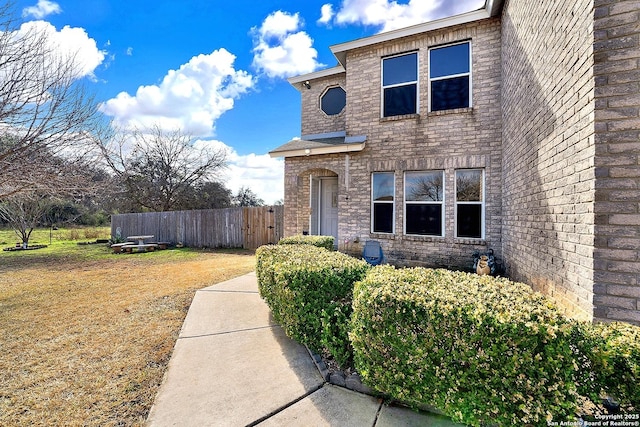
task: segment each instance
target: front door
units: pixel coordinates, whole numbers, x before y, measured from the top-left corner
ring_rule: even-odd
[[[337,177],[323,177],[321,178],[312,178],[311,184],[311,234],[333,236],[337,246],[338,224],[338,181]]]

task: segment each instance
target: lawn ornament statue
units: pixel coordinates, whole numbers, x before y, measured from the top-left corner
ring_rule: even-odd
[[[473,255],[474,263],[473,268],[475,272],[479,275],[494,275],[496,270],[495,258],[493,254],[493,250],[489,249],[486,253],[482,254],[476,251]]]

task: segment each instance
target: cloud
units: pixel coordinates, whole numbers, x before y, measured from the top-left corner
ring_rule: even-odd
[[[113,117],[117,124],[126,128],[136,127],[143,128],[158,124],[167,129],[180,129],[195,136],[207,137],[214,134],[216,120],[225,112],[233,108],[235,100],[252,88],[255,82],[253,76],[244,71],[234,69],[235,56],[223,48],[210,53],[196,56],[177,70],[170,70],[159,85],[140,86],[134,96],[124,92],[105,102],[101,107],[102,112]]]
[[[381,0],[343,0],[339,9],[335,14],[334,19],[337,24],[355,24],[377,26],[381,27],[381,32],[388,31],[421,23],[477,9],[484,5],[485,0],[461,0],[456,2],[441,0],[412,0],[402,4],[397,1]]]
[[[62,11],[61,7],[57,3],[47,0],[38,0],[37,4],[34,6],[27,7],[23,9],[22,14],[23,17],[33,17],[36,19],[41,19],[49,15],[54,14],[60,14]]]
[[[21,25],[19,29],[12,34],[17,38],[28,36],[31,34],[41,34],[46,40],[47,48],[51,53],[50,61],[53,64],[62,59],[68,58],[74,62],[76,67],[77,78],[86,77],[94,78],[94,72],[96,68],[102,64],[106,56],[106,52],[97,48],[96,41],[89,37],[85,29],[66,26],[59,31],[51,24],[45,21],[30,21]]]
[[[284,198],[284,162],[282,159],[272,158],[267,154],[257,154],[253,153],[246,155],[239,155],[234,149],[219,141],[213,140],[206,141],[200,140],[195,144],[210,144],[216,149],[227,150],[229,165],[222,177],[225,182],[226,187],[236,194],[241,187],[246,187],[250,189],[266,202],[266,204],[271,204]]]
[[[128,56],[132,56],[133,54],[133,47],[128,47],[126,50],[126,55]]]
[[[294,75],[305,74],[313,71],[324,65],[317,62],[317,51],[312,47],[313,41],[307,33],[300,30],[303,25],[297,13],[293,15],[280,11],[276,11],[268,16],[259,28],[251,28],[254,36],[254,55],[253,66],[259,71],[273,78],[277,77],[284,78]]]
[[[333,6],[332,4],[324,4],[321,8],[321,16],[316,23],[320,24],[324,24],[326,25],[330,23],[334,15]]]

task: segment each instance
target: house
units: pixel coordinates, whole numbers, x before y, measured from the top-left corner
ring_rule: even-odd
[[[492,250],[504,274],[552,297],[568,314],[584,320],[640,322],[640,13],[637,0],[488,0],[483,9],[331,46],[339,65],[288,80],[302,94],[301,136],[269,152],[272,156],[285,158],[285,236],[302,233],[335,235],[339,250],[359,254],[365,241],[379,240],[389,263],[469,268],[473,253]]]

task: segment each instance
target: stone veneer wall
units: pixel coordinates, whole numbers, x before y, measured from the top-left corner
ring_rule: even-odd
[[[594,141],[593,0],[506,0],[502,14],[503,196],[503,247],[508,275],[513,279],[520,280],[553,297],[567,313],[583,319],[591,319],[593,313],[595,194]]]
[[[324,113],[320,107],[320,98],[329,87],[339,86],[346,90],[345,72],[331,76],[314,80],[311,84],[311,88],[307,89],[304,87],[300,88],[302,101],[302,122],[301,126],[302,135],[318,134],[336,132],[345,130],[345,114],[346,108],[339,114],[330,116]]]
[[[348,52],[346,89],[347,95],[346,126],[347,135],[367,135],[366,148],[361,152],[345,154],[291,158],[286,159],[285,173],[286,235],[300,233],[308,228],[308,174],[316,171],[331,171],[339,176],[339,224],[338,237],[339,249],[352,253],[359,253],[365,240],[374,239],[381,241],[387,259],[396,264],[471,267],[473,251],[492,249],[501,257],[502,198],[501,193],[502,166],[500,92],[500,19],[491,19],[399,40],[395,42],[365,47]],[[466,40],[472,40],[473,108],[434,113],[428,113],[428,47]],[[445,237],[404,236],[403,180],[405,171],[428,170],[445,170]],[[419,50],[420,114],[384,119],[380,119],[381,89],[381,57],[406,51]],[[454,239],[454,175],[457,168],[483,168],[485,172],[486,194],[486,239]],[[396,181],[395,234],[371,234],[371,173],[383,171],[394,171]],[[317,111],[313,111],[314,97],[305,98],[303,90],[303,133],[317,133]],[[312,88],[326,85],[313,81]]]
[[[596,179],[596,223],[596,251],[594,295],[595,316],[596,320],[621,320],[640,324],[640,110],[640,8],[637,0],[596,0],[594,14],[595,21],[594,68],[595,75]]]

